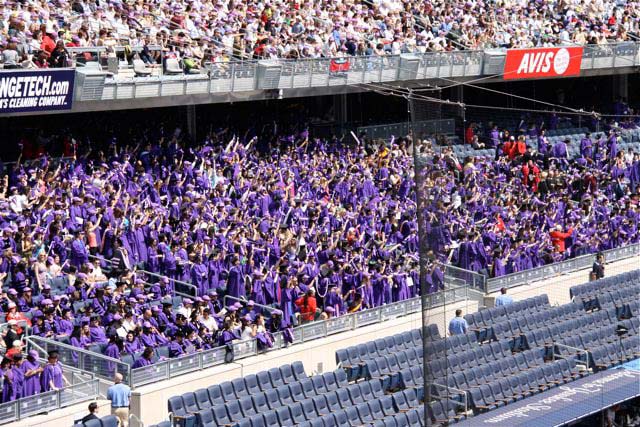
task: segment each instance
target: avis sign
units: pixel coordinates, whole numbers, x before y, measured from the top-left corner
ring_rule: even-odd
[[[550,77],[559,77],[576,76],[580,74],[580,70],[583,51],[583,47],[563,47],[557,48],[515,49],[507,51],[503,77],[505,80]]]
[[[75,74],[74,70],[13,70],[0,73],[0,114],[20,112],[62,110],[71,109],[72,106]]]

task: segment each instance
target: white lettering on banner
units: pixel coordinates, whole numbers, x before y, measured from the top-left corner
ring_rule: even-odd
[[[558,402],[573,402],[572,397],[580,394],[587,395],[601,393],[604,385],[622,378],[640,378],[640,372],[632,371],[622,369],[617,372],[588,383],[582,384],[578,387],[562,386],[558,387],[562,392],[537,401],[520,408],[495,416],[484,421],[484,423],[495,424],[513,418],[524,418],[529,416],[528,413],[549,410],[553,409],[552,404]]]
[[[69,87],[69,82],[65,81],[51,83],[52,76],[31,76],[29,77],[13,77],[0,79],[0,97],[6,98],[48,95],[67,95]]]
[[[548,72],[551,67],[551,60],[553,56],[553,52],[549,52],[545,53],[530,53],[524,54],[522,60],[516,74],[526,73],[530,74],[536,72]]]
[[[30,76],[14,75],[4,77],[0,76],[0,108],[5,109],[16,109],[42,107],[63,106],[67,105],[66,99],[70,92],[71,88],[70,82],[65,80],[59,81],[53,81],[53,76],[49,75],[36,75]]]

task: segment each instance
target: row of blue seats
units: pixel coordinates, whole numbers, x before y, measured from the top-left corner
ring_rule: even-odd
[[[423,402],[419,397],[425,393],[412,388],[387,395],[379,395],[370,399],[356,398],[340,389],[334,392],[290,404],[235,420],[230,417],[219,416],[213,410],[199,415],[200,427],[230,426],[239,427],[300,426],[351,426],[364,425],[385,426],[389,425],[400,426],[418,426],[424,421]],[[452,400],[442,399],[426,405],[432,425],[445,424],[466,418],[464,414],[460,414],[461,404]]]
[[[534,366],[540,366],[544,364],[544,350],[537,348],[512,355],[505,356],[497,359],[488,358],[478,360],[471,358],[465,359],[456,355],[444,360],[433,360],[427,364],[427,376],[437,379],[458,373],[463,373],[468,372],[469,376],[475,371],[484,373],[488,378],[491,373],[498,375],[511,375],[530,368]]]
[[[630,303],[637,301],[640,294],[640,283],[635,283],[635,284],[617,289],[613,289],[608,292],[599,294],[596,298],[596,305],[598,309],[602,309],[615,308],[619,317],[623,318],[627,318],[631,317],[631,310]]]
[[[363,372],[361,368],[367,360],[377,357],[397,354],[410,349],[423,349],[423,343],[419,333],[419,328],[402,334],[407,340],[396,339],[395,335],[393,344],[386,339],[381,339],[342,349],[336,350],[336,360],[338,365],[347,370],[348,375],[350,380],[357,380]],[[442,356],[452,352],[469,350],[478,346],[479,344],[475,333],[457,335],[424,343],[425,349],[427,353],[435,357]]]
[[[537,327],[542,324],[574,317],[581,315],[584,311],[583,307],[578,304],[570,304],[554,307],[547,305],[540,305],[533,308],[524,308],[519,310],[513,311],[509,314],[500,315],[501,310],[504,313],[507,309],[500,310],[501,307],[509,307],[514,304],[487,309],[465,316],[470,329],[478,334],[478,341],[484,341],[493,339],[494,332],[491,328],[507,325],[513,325],[516,320],[523,326],[519,329],[531,329]],[[491,311],[497,312],[498,316],[492,316]]]
[[[518,365],[516,369],[503,364],[492,364],[480,366],[474,369],[457,372],[435,381],[440,387],[433,387],[433,394],[438,395],[441,389],[447,390],[443,394],[450,394],[452,389],[462,390],[466,393],[470,407],[476,413],[487,411],[510,402],[520,400],[553,387],[567,383],[579,378],[586,376],[589,372],[578,367],[574,358],[560,359],[547,363],[539,356],[522,366]],[[402,382],[405,387],[424,387],[424,379],[420,367],[415,367],[407,371],[401,371]]]
[[[516,313],[534,313],[549,308],[549,302],[547,294],[537,296],[518,301],[514,301],[510,304],[485,308],[473,313],[468,313],[465,317],[468,323],[472,323],[480,325],[489,325],[494,322],[503,320]]]
[[[629,284],[637,283],[638,279],[640,279],[640,271],[638,270],[628,272],[589,282],[581,285],[574,286],[570,288],[570,296],[572,299],[576,298],[580,299],[583,303],[589,303],[595,300],[596,296],[601,293],[603,293],[615,288],[619,289]]]
[[[507,324],[496,324],[489,330],[494,339],[501,340],[505,339],[510,340],[512,349],[515,351],[541,346],[549,347],[559,339],[580,329],[588,327],[595,322],[600,322],[597,324],[606,324],[617,322],[617,315],[614,310],[607,312],[603,311],[596,314],[591,314],[584,312],[576,313],[576,316],[558,317],[551,319],[544,317],[542,322],[535,323],[525,317],[510,320]]]
[[[295,362],[290,365],[285,365],[265,371],[210,386],[206,389],[200,389],[177,396],[170,397],[168,401],[168,408],[170,413],[194,420],[194,413],[230,402],[238,402],[256,395],[265,398],[269,398],[283,388],[290,388],[292,393],[297,393],[308,390],[314,390],[322,379],[324,386],[331,381],[342,383],[346,382],[346,374],[339,371],[328,373],[326,377],[317,375],[315,379],[308,378],[301,362]],[[332,380],[328,379],[328,374],[332,374]]]
[[[615,342],[604,343],[594,347],[592,342],[592,346],[589,352],[590,366],[600,370],[608,369],[614,366],[622,364],[640,357],[640,336],[635,335],[624,338],[620,338]]]
[[[336,361],[339,365],[347,368],[350,372],[350,378],[358,378],[351,374],[351,370],[368,359],[395,353],[411,347],[419,347],[423,345],[419,329],[414,330],[343,349],[336,351]],[[493,321],[505,319],[517,312],[538,313],[550,308],[547,295],[542,295],[505,306],[501,306],[487,309],[465,316],[470,325],[478,326],[491,325]],[[440,339],[425,344],[430,354],[443,354],[449,351],[473,349],[478,345],[478,337],[473,334],[463,334]],[[437,325],[429,325],[429,330],[437,329]],[[437,335],[427,332],[431,338]]]
[[[495,360],[510,355],[515,350],[523,350],[535,347],[538,341],[548,340],[549,345],[553,342],[549,329],[539,330],[541,325],[547,324],[550,316],[545,314],[555,309],[546,305],[545,299],[539,298],[539,303],[531,307],[547,308],[535,312],[535,315],[523,316],[512,319],[505,323],[515,329],[496,329],[500,336],[490,328],[490,338],[495,341],[479,345],[476,340],[466,341],[467,343],[474,342],[475,346],[461,347],[455,352],[450,351],[443,355],[433,354],[432,360],[436,360],[440,357],[446,357],[464,364],[468,360]],[[406,363],[412,363],[415,358],[420,359],[423,355],[412,349],[403,350],[395,348],[390,357],[381,360],[384,356],[372,357],[371,353],[363,355],[352,355],[351,359],[356,359],[356,364],[342,364],[352,378],[358,378],[364,375],[372,376],[372,370],[377,375],[385,375],[402,369]],[[572,306],[572,310],[556,310],[564,316],[571,317],[585,314],[578,304]],[[397,386],[397,377],[391,376],[385,380],[393,386]],[[502,319],[501,310],[492,310],[497,319]],[[465,340],[474,334],[463,334],[461,339]],[[532,346],[525,338],[529,335]],[[537,339],[539,334],[542,339]]]
[[[117,417],[113,415],[109,415],[104,417],[95,419],[89,420],[83,423],[78,423],[73,426],[75,427],[118,427],[119,421]]]

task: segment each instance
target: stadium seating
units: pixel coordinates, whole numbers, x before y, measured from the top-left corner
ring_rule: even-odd
[[[547,295],[543,295],[504,306],[485,309],[465,316],[472,332],[444,338],[430,332],[423,346],[420,329],[347,348],[336,352],[336,360],[352,380],[379,381],[383,390],[392,394],[395,406],[406,410],[414,403],[413,394],[407,397],[406,390],[414,390],[418,402],[423,401],[425,376],[432,380],[430,415],[435,423],[455,422],[465,415],[461,413],[461,390],[467,395],[468,409],[477,414],[517,401],[588,375],[592,372],[610,368],[640,356],[640,319],[637,315],[637,302],[640,291],[640,275],[637,271],[572,288],[573,302],[559,306],[550,306]],[[616,332],[620,325],[629,330],[626,336],[620,338]],[[422,371],[423,353],[426,347],[430,358]],[[436,325],[430,325],[427,330],[434,331]],[[456,405],[450,411],[452,398]]]
[[[118,427],[119,423],[118,418],[114,415],[109,415],[98,419],[94,419],[87,421],[84,423],[76,423],[74,427]],[[156,427],[164,427],[166,426],[159,425]]]
[[[554,130],[550,130],[546,132],[547,140],[552,146],[558,142],[569,140],[567,148],[569,158],[574,159],[580,157],[580,141],[590,129],[582,127],[583,128],[566,128]],[[617,147],[622,150],[629,151],[640,152],[640,129],[622,129],[620,134],[621,140]],[[460,159],[470,156],[479,156],[491,158],[495,158],[496,153],[494,148],[475,149],[470,145],[460,143],[451,147],[454,153]],[[538,141],[537,137],[527,137],[525,139],[526,144],[534,148],[538,147]],[[595,135],[604,133],[593,132],[592,139]],[[441,150],[441,147],[436,147],[436,150]]]
[[[509,305],[484,309],[464,316],[471,327],[467,334],[443,337],[436,325],[410,331],[336,351],[337,370],[308,377],[299,362],[219,384],[169,399],[169,411],[202,427],[227,425],[238,426],[301,425],[422,425],[425,399],[430,396],[426,409],[434,425],[451,424],[480,413],[518,401],[588,375],[592,372],[609,368],[638,356],[638,317],[625,318],[633,309],[619,311],[619,299],[613,306],[601,296],[612,291],[604,285],[595,282],[572,290],[573,302],[559,306],[551,306],[546,295],[515,302]],[[616,295],[632,303],[634,291],[637,299],[638,273],[610,279],[621,285]],[[629,328],[628,336],[620,339],[615,332],[620,321]],[[598,302],[593,309],[587,310],[585,304],[594,299]],[[423,356],[426,349],[429,359],[423,371]],[[425,378],[430,378],[431,388],[425,391]],[[579,301],[577,295],[585,296]]]

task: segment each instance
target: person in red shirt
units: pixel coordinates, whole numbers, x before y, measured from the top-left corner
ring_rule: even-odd
[[[523,156],[526,152],[527,148],[524,136],[520,136],[515,144],[513,148],[514,152],[512,158],[518,157],[519,156]]]
[[[49,55],[53,52],[56,47],[56,43],[54,34],[44,33],[43,31],[43,34],[41,44],[41,49],[47,53]]]
[[[17,354],[21,354],[22,352],[22,348],[23,344],[21,340],[16,340],[12,342],[12,347],[5,352],[5,357],[11,359]]]
[[[309,289],[306,294],[295,301],[296,306],[298,306],[300,310],[301,317],[302,323],[306,323],[315,320],[315,317],[317,309],[317,304],[313,289]]]
[[[502,148],[503,149],[503,153],[506,155],[511,159],[513,159],[512,154],[513,156],[515,144],[515,139],[514,137],[510,137],[504,144]]]
[[[531,188],[535,192],[537,192],[538,186],[539,181],[540,183],[540,171],[536,164],[531,159],[527,163],[523,164],[522,168],[523,178],[523,184]]]
[[[474,137],[475,133],[474,132],[474,123],[471,123],[466,130],[465,135],[465,140],[466,144],[472,144]]]
[[[554,230],[550,232],[550,236],[553,244],[556,249],[559,253],[564,253],[566,249],[565,246],[565,239],[569,237],[573,234],[573,229],[571,226],[566,232],[562,232],[562,225],[557,225]]]

